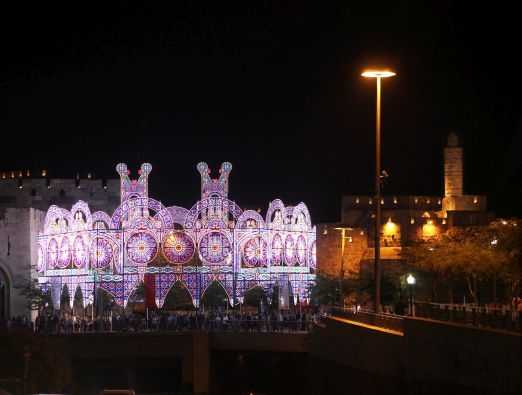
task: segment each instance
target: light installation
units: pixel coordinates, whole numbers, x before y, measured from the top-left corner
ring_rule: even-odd
[[[287,287],[295,302],[309,300],[309,286],[315,280],[316,258],[316,227],[312,225],[306,204],[287,206],[279,199],[271,201],[264,218],[258,211],[243,210],[234,202],[228,199],[229,177],[233,165],[227,162],[221,165],[218,178],[212,178],[208,165],[202,161],[196,166],[201,178],[201,198],[189,209],[177,206],[166,206],[149,196],[148,177],[153,167],[147,163],[141,165],[138,179],[129,179],[130,172],[125,164],[115,166],[121,180],[121,202],[112,215],[101,211],[91,212],[87,202],[79,201],[69,210],[52,205],[47,211],[42,231],[39,235],[35,267],[41,287],[50,292],[54,305],[58,309],[63,289],[67,287],[71,306],[73,302],[71,295],[81,293],[84,306],[92,302],[95,291],[99,288],[112,295],[116,303],[124,307],[141,282],[145,282],[154,294],[156,307],[161,308],[171,288],[178,282],[187,289],[196,308],[211,283],[216,282],[223,287],[232,305],[242,302],[247,291],[254,287],[261,287],[270,300],[275,287]]]

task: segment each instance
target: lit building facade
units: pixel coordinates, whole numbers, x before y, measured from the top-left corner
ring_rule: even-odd
[[[309,286],[315,280],[316,258],[316,230],[305,203],[287,207],[279,198],[271,202],[264,217],[257,211],[243,210],[233,201],[228,198],[229,178],[233,166],[227,162],[221,165],[218,178],[212,178],[207,164],[202,162],[196,166],[201,178],[201,198],[190,208],[167,206],[149,196],[148,178],[153,166],[147,163],[141,165],[138,179],[131,179],[126,164],[118,164],[116,169],[120,177],[120,202],[112,213],[99,210],[93,212],[85,201],[77,201],[69,210],[53,205],[47,210],[40,234],[37,236],[35,270],[41,287],[50,292],[56,309],[65,293],[72,307],[74,295],[80,295],[84,306],[92,302],[97,290],[101,289],[112,295],[117,304],[125,306],[142,281],[153,295],[155,305],[161,309],[171,288],[177,283],[185,287],[197,308],[208,286],[215,282],[222,286],[231,305],[242,303],[245,293],[253,287],[261,287],[270,299],[275,286],[286,289],[295,303],[309,300]]]
[[[493,219],[491,213],[487,212],[487,196],[464,194],[463,149],[459,144],[458,137],[452,132],[444,149],[444,196],[435,196],[413,195],[382,196],[378,203],[374,196],[354,195],[346,195],[342,197],[341,222],[318,224],[318,237],[319,271],[329,275],[339,276],[341,272],[341,263],[344,259],[342,271],[346,273],[359,272],[363,263],[374,264],[375,205],[380,203],[382,212],[381,239],[381,260],[384,265],[401,262],[401,247],[409,241],[434,239],[452,226],[470,226],[485,225]],[[340,232],[335,230],[336,227],[351,228],[345,232],[348,237],[344,257],[341,256]]]

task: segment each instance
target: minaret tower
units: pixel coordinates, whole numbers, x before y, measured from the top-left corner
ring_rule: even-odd
[[[458,136],[452,132],[448,137],[447,145],[444,149],[444,197],[458,197],[463,195],[463,149],[459,145]]]

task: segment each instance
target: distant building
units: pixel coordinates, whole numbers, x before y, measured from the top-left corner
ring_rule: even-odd
[[[436,237],[451,227],[458,226],[485,225],[491,221],[493,215],[487,212],[487,196],[464,194],[463,181],[463,149],[459,144],[457,134],[451,133],[444,151],[444,196],[423,196],[419,195],[407,196],[395,195],[382,197],[380,202],[375,201],[375,196],[349,195],[343,196],[340,222],[318,224],[317,247],[319,272],[328,275],[339,276],[342,269],[345,275],[360,271],[363,264],[374,262],[375,204],[382,204],[381,259],[384,265],[396,263],[401,260],[400,252],[403,245],[408,241],[426,239]],[[345,235],[344,263],[342,255],[341,231],[334,228],[346,228]]]
[[[95,209],[112,211],[120,204],[120,179],[110,179],[106,181],[89,177],[85,179],[81,178],[61,179],[49,178],[45,170],[39,173],[40,177],[33,177],[29,171],[8,171],[0,172],[0,318],[4,318],[27,313],[26,300],[20,293],[20,287],[30,278],[35,277],[34,268],[31,264],[37,260],[37,234],[41,231],[47,209],[51,205],[70,206],[78,200],[87,200]]]

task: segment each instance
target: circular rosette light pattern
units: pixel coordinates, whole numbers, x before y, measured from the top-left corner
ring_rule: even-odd
[[[246,267],[253,267],[266,266],[267,262],[267,245],[266,241],[262,238],[258,236],[250,239],[245,243],[243,251],[243,261]]]
[[[296,258],[295,243],[293,238],[291,235],[287,235],[286,239],[285,240],[285,250],[284,248],[285,254],[285,261],[287,265],[294,265],[296,262]]]
[[[82,236],[78,235],[75,239],[73,245],[73,263],[76,267],[81,269],[86,267],[88,263],[89,257],[87,246],[82,237]]]
[[[91,268],[104,268],[110,265],[111,261],[113,257],[113,252],[112,248],[111,243],[108,239],[102,238],[97,238],[92,241],[90,250]]]
[[[184,232],[176,231],[169,231],[166,235],[163,241],[163,253],[165,257],[170,263],[177,264],[183,264],[188,262],[193,257],[195,250],[195,246],[191,237]]]
[[[316,246],[316,242],[314,241],[311,246],[310,251],[310,262],[311,266],[315,268],[316,266],[317,259]]]
[[[297,259],[299,263],[299,265],[303,266],[306,265],[306,256],[307,254],[306,243],[305,239],[303,235],[300,235],[297,240]]]
[[[54,269],[56,267],[58,259],[58,252],[59,250],[57,241],[54,237],[49,241],[48,248],[48,265],[50,269]]]
[[[58,256],[57,265],[60,268],[65,268],[70,264],[71,258],[70,243],[68,237],[64,237],[61,242]]]
[[[146,232],[136,232],[130,236],[126,244],[127,254],[130,259],[137,264],[144,265],[152,261],[156,256],[158,252],[158,248],[156,240],[150,233]]]
[[[223,262],[231,252],[232,248],[230,242],[226,236],[220,232],[211,232],[202,237],[200,242],[199,249],[200,254],[203,260],[209,264],[219,264]]]
[[[37,271],[40,272],[44,271],[44,254],[41,245],[38,246],[37,255]]]
[[[271,262],[271,264],[275,266],[277,265],[281,265],[283,257],[283,242],[281,237],[279,234],[275,234],[272,240]]]

